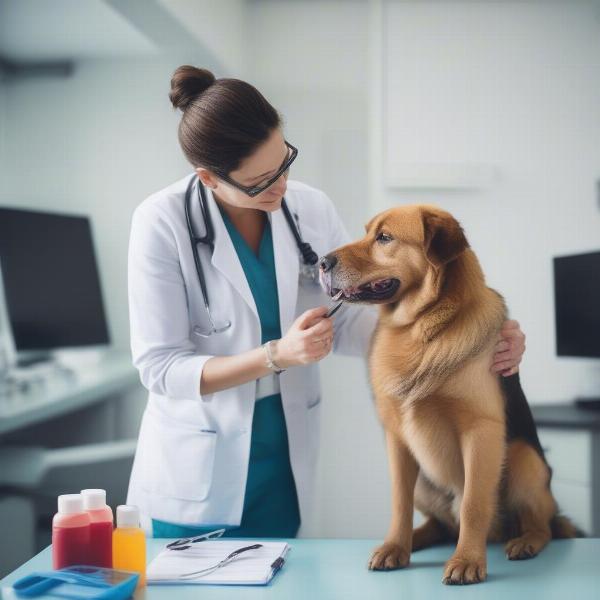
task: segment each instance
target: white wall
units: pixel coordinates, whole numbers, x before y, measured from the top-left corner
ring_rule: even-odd
[[[490,285],[505,295],[513,317],[518,319],[527,335],[527,350],[522,370],[524,386],[532,402],[565,401],[579,394],[598,394],[600,387],[600,365],[594,360],[556,358],[555,354],[552,256],[600,249],[600,213],[596,198],[596,182],[600,177],[600,4],[592,1],[552,2],[402,2],[386,1],[383,6],[380,24],[383,76],[372,82],[380,94],[378,131],[373,132],[372,165],[388,159],[392,163],[480,163],[495,166],[499,177],[481,190],[464,191],[450,190],[416,191],[387,189],[383,184],[386,173],[374,166],[373,192],[379,210],[397,203],[433,202],[451,211],[462,223],[486,273]]]
[[[244,0],[227,0],[223,2],[216,2],[212,0],[158,0],[202,45],[220,61],[227,76],[239,76],[239,70],[246,60],[246,35],[248,2]]]

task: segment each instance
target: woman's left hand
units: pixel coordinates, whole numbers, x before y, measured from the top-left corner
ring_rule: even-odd
[[[519,369],[518,366],[522,359],[523,354],[525,350],[525,334],[520,330],[519,323],[514,320],[508,320],[504,322],[500,335],[502,338],[496,345],[491,371],[506,377],[517,373]]]

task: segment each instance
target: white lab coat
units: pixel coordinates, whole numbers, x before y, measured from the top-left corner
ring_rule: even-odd
[[[213,255],[205,244],[199,247],[213,317],[217,325],[229,319],[233,325],[225,332],[202,338],[192,331],[195,326],[209,327],[195,266],[184,213],[184,198],[189,176],[142,201],[133,215],[129,251],[129,298],[132,356],[142,382],[149,391],[149,400],[143,418],[126,502],[139,506],[147,530],[151,518],[187,525],[240,525],[248,466],[256,381],[209,395],[200,395],[200,379],[204,363],[213,356],[238,354],[261,345],[260,323],[253,297],[241,265],[212,194],[207,190],[208,206],[216,234]],[[298,494],[301,520],[310,510],[319,435],[320,389],[318,364],[287,369],[279,378],[289,442],[290,460]],[[316,284],[299,281],[299,252],[282,210],[270,214],[279,300],[281,330],[283,335],[298,315],[312,307],[327,304],[328,298]],[[350,240],[330,200],[320,190],[289,180],[285,197],[291,212],[297,214],[301,234],[320,257]],[[344,306],[335,316],[334,352],[365,356],[377,315],[370,307]],[[197,234],[205,232],[195,193],[191,213]]]

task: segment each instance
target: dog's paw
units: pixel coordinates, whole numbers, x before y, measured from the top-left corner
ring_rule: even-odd
[[[369,561],[368,566],[369,570],[391,570],[405,567],[409,564],[410,558],[410,553],[399,545],[395,543],[386,542],[374,550]]]
[[[478,583],[483,582],[487,576],[486,559],[483,557],[477,559],[469,558],[465,558],[458,556],[454,556],[446,563],[442,583],[452,585],[458,585]]]
[[[522,536],[508,541],[505,546],[506,557],[510,560],[523,560],[535,557],[545,545],[539,538],[534,535],[526,534]]]

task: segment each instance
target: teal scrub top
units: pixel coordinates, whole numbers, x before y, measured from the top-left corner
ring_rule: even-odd
[[[248,473],[241,523],[239,527],[228,528],[224,536],[235,537],[295,537],[300,525],[300,518],[297,494],[289,457],[289,449],[286,425],[280,393],[256,400],[253,418]],[[262,343],[281,337],[279,305],[271,226],[267,217],[257,256],[237,230],[225,212],[220,211],[244,271],[255,302],[260,320]],[[198,527],[189,527],[153,520],[153,536],[171,538],[188,537],[201,534],[218,528],[220,524]]]

